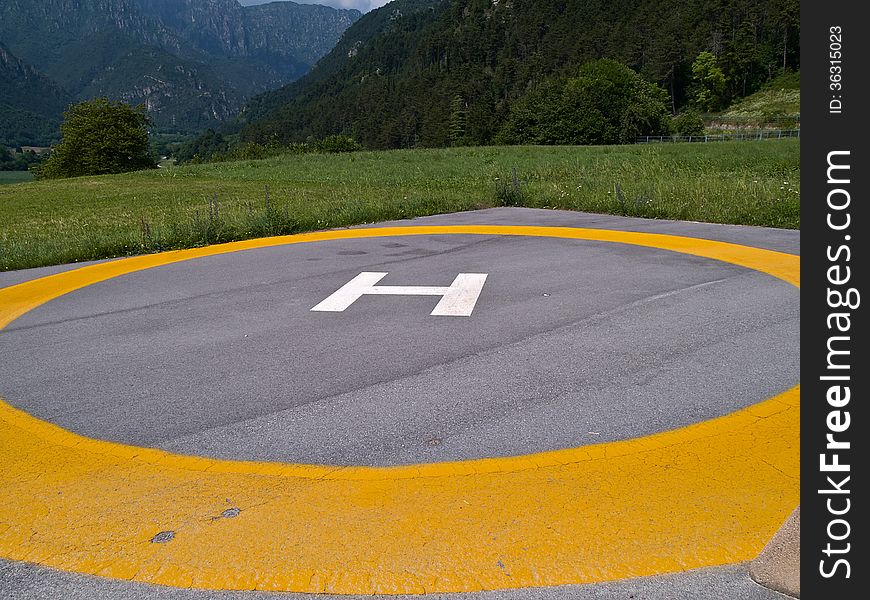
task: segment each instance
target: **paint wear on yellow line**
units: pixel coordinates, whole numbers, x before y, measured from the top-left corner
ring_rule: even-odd
[[[0,556],[72,571],[173,586],[241,590],[250,589],[361,594],[447,592],[593,582],[744,561],[754,557],[799,501],[799,387],[727,416],[638,439],[516,457],[379,468],[258,463],[183,456],[86,438],[39,420],[0,401]],[[459,234],[522,235],[627,243],[675,251],[742,265],[799,285],[798,256],[695,238],[601,230],[537,227],[451,226],[352,229],[247,241],[100,263],[0,290],[0,329],[30,309],[71,291],[130,272],[204,256],[281,244],[382,236]],[[166,544],[150,543],[155,533],[172,530],[176,537]],[[234,519],[220,516],[231,506],[242,510]]]

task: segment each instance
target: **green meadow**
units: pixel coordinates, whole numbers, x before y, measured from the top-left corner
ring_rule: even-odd
[[[742,142],[566,147],[486,147],[323,154],[286,155],[262,160],[176,166],[121,175],[40,181],[0,186],[0,269],[9,270],[190,247],[254,237],[284,234],[504,205],[575,210],[658,219],[673,219],[790,228],[800,228],[799,139]]]

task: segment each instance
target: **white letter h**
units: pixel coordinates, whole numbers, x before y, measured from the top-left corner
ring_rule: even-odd
[[[379,286],[375,285],[389,273],[362,272],[327,298],[311,309],[311,311],[328,312],[342,312],[364,295],[429,295],[442,297],[430,315],[438,316],[471,316],[488,274],[460,273],[449,287],[399,286]]]

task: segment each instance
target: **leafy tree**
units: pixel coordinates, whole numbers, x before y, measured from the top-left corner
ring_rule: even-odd
[[[726,82],[725,75],[719,66],[717,59],[712,53],[705,51],[698,55],[692,66],[693,80],[695,91],[693,99],[701,110],[711,112],[719,109],[725,104]]]
[[[150,122],[143,106],[133,107],[122,102],[111,102],[106,98],[98,98],[71,106],[64,114],[64,121],[61,126],[62,140],[52,151],[48,160],[35,171],[39,178],[58,178],[118,173],[157,167],[155,160],[150,152],[147,128]]]
[[[642,79],[639,75],[624,65],[610,59],[603,59],[582,65],[576,78],[551,80],[528,94],[515,104],[506,124],[499,135],[499,141],[507,143],[560,144],[600,144],[633,143],[638,135],[665,135],[670,127],[669,97],[663,89]]]

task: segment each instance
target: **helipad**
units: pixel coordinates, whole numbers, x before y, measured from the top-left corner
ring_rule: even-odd
[[[360,228],[250,241],[101,263],[0,289],[0,350],[6,359],[0,373],[0,466],[0,556],[83,573],[184,587],[350,593],[406,593],[467,591],[593,582],[739,562],[753,557],[799,500],[798,256],[737,241],[745,232],[686,224],[653,224],[651,233],[594,227],[489,224],[473,213],[444,224]]]

